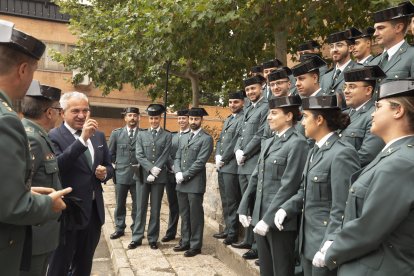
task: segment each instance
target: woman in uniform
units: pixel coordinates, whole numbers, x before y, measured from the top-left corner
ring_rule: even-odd
[[[285,230],[280,232],[273,223],[274,215],[280,205],[296,193],[299,187],[301,176],[309,149],[306,139],[295,130],[294,126],[301,117],[299,109],[301,102],[300,96],[284,96],[269,100],[269,114],[267,118],[270,128],[276,135],[264,141],[256,169],[253,173],[246,191],[238,209],[239,217],[245,227],[250,225],[247,213],[249,203],[255,196],[255,202],[252,217],[252,223],[256,226],[254,230],[259,254],[261,275],[294,275],[294,257],[295,239],[297,235],[297,221],[296,217],[287,222]]]
[[[349,124],[349,116],[341,111],[341,104],[336,95],[331,96],[316,96],[302,99],[303,117],[302,123],[307,137],[315,140],[315,145],[309,154],[307,163],[303,172],[301,186],[296,195],[281,205],[275,216],[275,224],[280,229],[284,229],[289,221],[302,211],[301,227],[299,234],[299,249],[302,259],[302,264],[305,276],[318,275],[336,275],[336,271],[330,271],[325,267],[316,267],[311,264],[314,258],[321,247],[341,224],[349,187],[349,177],[360,168],[357,152],[351,145],[339,139],[336,130],[346,128]]]
[[[327,241],[323,248],[328,248],[324,259],[331,270],[339,266],[338,275],[414,275],[414,269],[414,166],[414,80],[398,80],[380,85],[379,97],[373,116],[371,132],[382,138],[386,145],[376,158],[365,168],[352,176],[343,226],[340,232],[332,239],[334,243]]]

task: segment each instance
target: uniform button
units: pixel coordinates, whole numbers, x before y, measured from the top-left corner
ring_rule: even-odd
[[[277,160],[274,160],[273,163],[277,163]]]
[[[316,175],[314,178],[314,181],[317,181],[318,179],[318,177]]]
[[[186,160],[182,161],[185,163],[186,163]]]
[[[351,133],[351,136],[354,137],[355,135],[355,133]]]
[[[243,137],[241,137],[241,140],[243,140]]]
[[[13,245],[14,244],[14,240],[10,240],[9,243],[9,245]]]
[[[331,261],[336,265],[338,263],[334,260]]]
[[[398,75],[395,75],[395,78],[398,78]]]
[[[154,147],[152,151],[156,152],[155,151],[155,149]]]
[[[343,221],[344,217],[344,216],[342,215],[341,217]]]
[[[327,221],[323,221],[323,223],[326,227],[327,224]]]
[[[338,137],[342,137],[342,133],[338,135],[340,136]]]
[[[226,130],[223,132],[226,133],[228,131]]]
[[[155,163],[155,161],[152,161],[152,163]]]
[[[241,130],[244,132],[245,130],[246,129]]]
[[[352,188],[350,188],[350,192],[353,193],[354,193],[354,189]]]

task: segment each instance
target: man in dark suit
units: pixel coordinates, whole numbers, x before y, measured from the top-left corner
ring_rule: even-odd
[[[72,186],[73,190],[72,195],[82,199],[81,208],[85,215],[80,223],[76,225],[65,225],[63,231],[64,239],[60,242],[59,246],[52,256],[48,274],[58,276],[67,275],[70,267],[72,275],[90,275],[94,252],[99,241],[101,232],[101,227],[104,222],[104,207],[101,183],[113,177],[113,169],[104,133],[98,131],[98,124],[96,120],[90,118],[90,112],[88,99],[83,93],[77,92],[65,93],[61,98],[60,103],[63,110],[62,116],[64,121],[60,127],[52,129],[49,135],[55,146],[63,187]]]
[[[222,203],[223,215],[225,224],[225,228],[223,232],[214,234],[214,238],[221,238],[226,239],[222,242],[227,245],[237,242],[238,230],[238,218],[236,212],[241,198],[241,194],[239,184],[237,172],[238,168],[234,153],[234,148],[238,138],[237,131],[242,121],[244,113],[243,108],[245,95],[244,91],[239,91],[237,92],[229,93],[229,108],[232,113],[224,122],[223,127],[216,145],[216,153],[215,158],[216,168],[218,172],[218,179],[220,195]]]
[[[181,138],[174,165],[174,169],[176,173],[177,190],[177,194],[179,205],[179,210],[182,221],[181,233],[182,241],[178,245],[174,247],[174,251],[186,251],[183,256],[192,257],[201,253],[203,237],[204,220],[203,199],[206,188],[206,170],[205,166],[213,150],[213,138],[201,128],[203,117],[209,114],[202,108],[191,108],[188,113],[191,131]]]
[[[124,127],[115,129],[111,134],[109,141],[109,148],[111,156],[111,160],[115,167],[114,181],[116,193],[116,207],[114,212],[115,226],[116,227],[115,232],[110,235],[110,239],[116,239],[124,235],[126,211],[126,200],[129,191],[132,199],[132,210],[131,214],[132,220],[131,231],[134,227],[137,206],[136,197],[136,182],[133,178],[135,173],[138,169],[138,163],[135,156],[135,149],[136,137],[139,130],[138,126],[139,120],[139,109],[135,107],[127,107],[123,113],[126,126]]]

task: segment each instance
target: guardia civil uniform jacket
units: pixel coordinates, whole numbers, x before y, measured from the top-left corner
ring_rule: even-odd
[[[0,173],[2,180],[0,187],[0,270],[3,275],[18,275],[20,268],[27,229],[28,225],[40,224],[52,219],[56,219],[61,214],[57,214],[52,211],[52,200],[49,196],[31,194],[30,190],[31,186],[31,180],[32,156],[29,150],[29,144],[26,132],[18,116],[11,108],[11,101],[5,93],[0,90],[0,156],[1,160]]]
[[[318,151],[312,156],[313,149],[309,153],[308,160],[302,175],[301,186],[297,194],[290,199],[280,207],[287,212],[287,219],[294,217],[296,214],[302,212],[301,225],[299,235],[299,249],[306,259],[311,261],[316,253],[322,246],[325,240],[327,240],[341,224],[349,187],[349,177],[360,168],[358,157],[356,150],[347,143],[343,142],[336,133],[333,133]]]
[[[235,157],[234,150],[238,137],[238,130],[242,123],[244,115],[244,111],[242,109],[239,113],[230,115],[225,121],[219,138],[216,144],[216,155],[221,155],[222,159],[220,160],[225,164],[220,168],[220,172],[226,173],[237,174],[238,166]]]
[[[339,266],[338,275],[367,276],[414,275],[414,260],[413,256],[414,240],[414,187],[413,183],[414,175],[414,136],[408,136],[394,142],[382,152],[365,168],[352,175],[350,182],[351,186],[349,191],[344,218],[341,229],[333,239],[334,241],[326,253],[325,260],[327,266],[331,269]]]
[[[30,151],[35,157],[33,161],[32,186],[48,187],[57,190],[62,189],[59,174],[58,166],[52,143],[44,129],[33,121],[23,118],[22,122],[27,134],[30,145]],[[32,255],[38,255],[50,252],[56,249],[59,243],[59,236],[60,224],[56,218],[40,225],[32,226]]]
[[[346,71],[359,66],[362,66],[351,60],[344,70],[340,72],[339,76],[335,79],[334,78],[335,70],[336,72],[335,67],[326,72],[320,79],[320,85],[323,90],[329,95],[333,95],[334,93],[338,93],[343,94],[344,76],[344,71]]]
[[[175,172],[182,172],[184,180],[181,184],[177,184],[176,190],[183,193],[205,193],[206,187],[206,164],[213,150],[213,138],[206,132],[202,129],[188,142],[191,132],[186,134],[181,137],[174,164],[174,168]]]
[[[358,110],[350,110],[350,117],[351,121],[350,125],[339,134],[342,140],[349,142],[357,150],[361,166],[364,167],[372,161],[385,145],[382,139],[375,135],[371,133],[372,118],[371,114],[375,111],[374,100],[373,98],[366,103]]]
[[[269,109],[267,100],[262,97],[255,105],[251,104],[245,111],[242,123],[238,131],[238,139],[234,151],[235,152],[239,149],[243,151],[245,157],[246,157],[245,161],[243,165],[238,166],[238,174],[251,174],[256,167],[258,158],[260,153],[261,143],[262,136],[264,131],[268,113]]]
[[[252,224],[256,225],[260,220],[264,220],[272,229],[276,229],[274,222],[274,216],[276,212],[282,204],[296,194],[299,188],[303,170],[308,153],[309,147],[305,137],[297,132],[295,128],[291,127],[280,137],[276,135],[266,140],[261,151],[256,168],[252,175],[239,207],[238,213],[246,215],[249,207],[250,197],[255,197],[255,203],[252,218]],[[297,221],[296,216],[284,223],[284,231],[288,231],[297,230]]]
[[[128,130],[125,126],[114,130],[111,134],[109,141],[109,149],[111,156],[111,161],[115,166],[115,178],[114,182],[117,184],[125,184],[129,185],[134,184],[134,179],[133,181],[134,174],[138,172],[138,162],[135,155],[136,145],[136,139],[137,133],[142,129],[136,128],[134,132],[134,137],[131,139],[129,136]]]

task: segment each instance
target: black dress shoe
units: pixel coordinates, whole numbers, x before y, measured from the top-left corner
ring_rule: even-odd
[[[245,259],[256,259],[258,258],[258,254],[257,250],[251,249],[250,250],[243,254],[242,257]]]
[[[157,243],[155,242],[150,242],[149,244],[151,249],[155,249],[153,250],[158,249]]]
[[[223,232],[219,232],[221,233],[217,233],[213,235],[214,238],[219,239],[223,239],[227,238],[228,234]]]
[[[175,237],[165,236],[161,239],[161,242],[167,242],[171,241],[175,239]]]
[[[251,249],[251,245],[248,244],[243,242],[243,241],[239,243],[235,243],[231,244],[232,247],[242,249]]]
[[[256,259],[258,260],[254,260],[256,261],[254,262],[256,266],[260,266],[259,259]]]
[[[124,232],[122,231],[116,231],[110,235],[110,239],[117,239],[121,237],[122,236],[124,236]]]
[[[128,249],[134,249],[143,244],[142,243],[141,241],[137,242],[139,241],[133,241],[128,245]]]
[[[187,250],[184,254],[184,257],[193,257],[199,254],[201,254],[201,249],[191,249]]]
[[[185,246],[181,244],[176,244],[178,245],[174,246],[173,250],[176,252],[185,251],[190,249],[190,246],[188,245]]]
[[[237,237],[228,237],[223,240],[223,244],[228,245],[230,245],[237,242]]]

